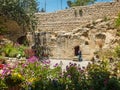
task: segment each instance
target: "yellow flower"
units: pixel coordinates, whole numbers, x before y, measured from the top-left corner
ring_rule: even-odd
[[[18,74],[18,77],[21,78],[22,78],[21,74]]]
[[[17,77],[21,79],[22,79],[22,75],[18,73],[14,73],[13,72],[12,77]]]
[[[32,82],[31,83],[35,81],[37,79],[35,78],[32,78],[28,79],[28,82]]]

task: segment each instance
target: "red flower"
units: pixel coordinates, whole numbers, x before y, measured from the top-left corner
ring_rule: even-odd
[[[3,69],[4,65],[2,64],[0,64],[0,69]]]

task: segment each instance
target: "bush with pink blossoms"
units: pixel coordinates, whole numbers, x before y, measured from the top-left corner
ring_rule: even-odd
[[[50,66],[50,62],[49,60],[43,61],[42,62],[38,61],[37,57],[34,56],[30,58],[25,62],[23,63],[16,62],[15,64],[11,65],[9,64],[4,66],[1,73],[1,79],[2,83],[0,86],[4,88],[4,84],[7,87],[11,86],[15,86],[17,85],[21,87],[26,90],[30,89],[33,90],[120,90],[120,67],[119,69],[120,62],[115,64],[114,66],[113,63],[111,68],[111,64],[106,60],[103,61],[98,64],[90,64],[85,68],[86,67],[81,67],[78,65],[73,63],[69,63],[68,67],[67,65],[65,71],[62,71],[61,67],[59,64],[55,64],[54,66],[55,67],[51,69]],[[8,79],[9,83],[6,82]]]

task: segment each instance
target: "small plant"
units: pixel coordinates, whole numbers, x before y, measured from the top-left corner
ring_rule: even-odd
[[[77,10],[74,10],[74,14],[76,18],[77,16]]]
[[[110,19],[106,16],[104,16],[103,21],[108,21]]]
[[[83,16],[83,10],[81,8],[79,11],[79,15],[82,16]]]
[[[115,22],[116,27],[119,27],[120,25],[120,14],[119,12],[118,17]]]
[[[7,87],[4,80],[0,78],[0,90],[3,90],[7,88]]]
[[[0,33],[1,35],[7,33],[8,31],[5,27],[1,26],[0,27]]]
[[[24,80],[23,76],[19,73],[12,73],[8,75],[5,77],[5,82],[8,87],[11,87],[20,85]]]
[[[91,24],[96,25],[96,22],[94,21],[91,22],[93,23]]]
[[[17,47],[16,49],[12,44],[8,44],[6,45],[2,48],[2,52],[6,53],[5,54],[5,56],[11,57],[15,57],[18,53]]]
[[[120,36],[120,30],[118,30],[116,34],[118,36]]]
[[[11,57],[15,57],[20,58],[21,57],[25,57],[25,52],[24,51],[27,47],[21,45],[17,45],[8,44],[4,45],[4,46],[0,48],[1,49],[0,54],[2,56]]]
[[[116,57],[120,58],[120,46],[117,46],[115,49],[115,57]]]
[[[94,64],[90,66],[89,70],[88,71],[88,75],[91,83],[91,87],[95,90],[103,90],[105,82],[109,79],[110,73],[107,68],[105,62],[104,62],[100,65]]]
[[[64,71],[62,71],[61,64],[56,63],[54,66],[54,68],[50,68],[50,61],[48,60],[46,60],[39,62],[37,57],[36,56],[32,56],[27,59],[26,62],[21,62],[23,63],[17,62],[11,64],[13,65],[7,64],[0,70],[2,71],[0,75],[0,89],[3,88],[7,87],[9,88],[15,86],[13,87],[19,86],[20,89],[21,87],[25,90],[66,90],[112,90],[120,90],[120,62],[114,63],[111,64],[108,59],[104,59],[97,63],[89,63],[87,67],[81,67],[75,63],[68,63],[70,64],[66,66],[66,70]],[[17,90],[19,89],[15,89],[13,90]]]
[[[106,83],[106,85],[105,90],[120,90],[120,83],[118,79],[114,77],[110,78]]]

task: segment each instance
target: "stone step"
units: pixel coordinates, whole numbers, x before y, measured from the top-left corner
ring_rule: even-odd
[[[73,57],[73,61],[78,61],[78,56],[74,56],[76,57]]]

